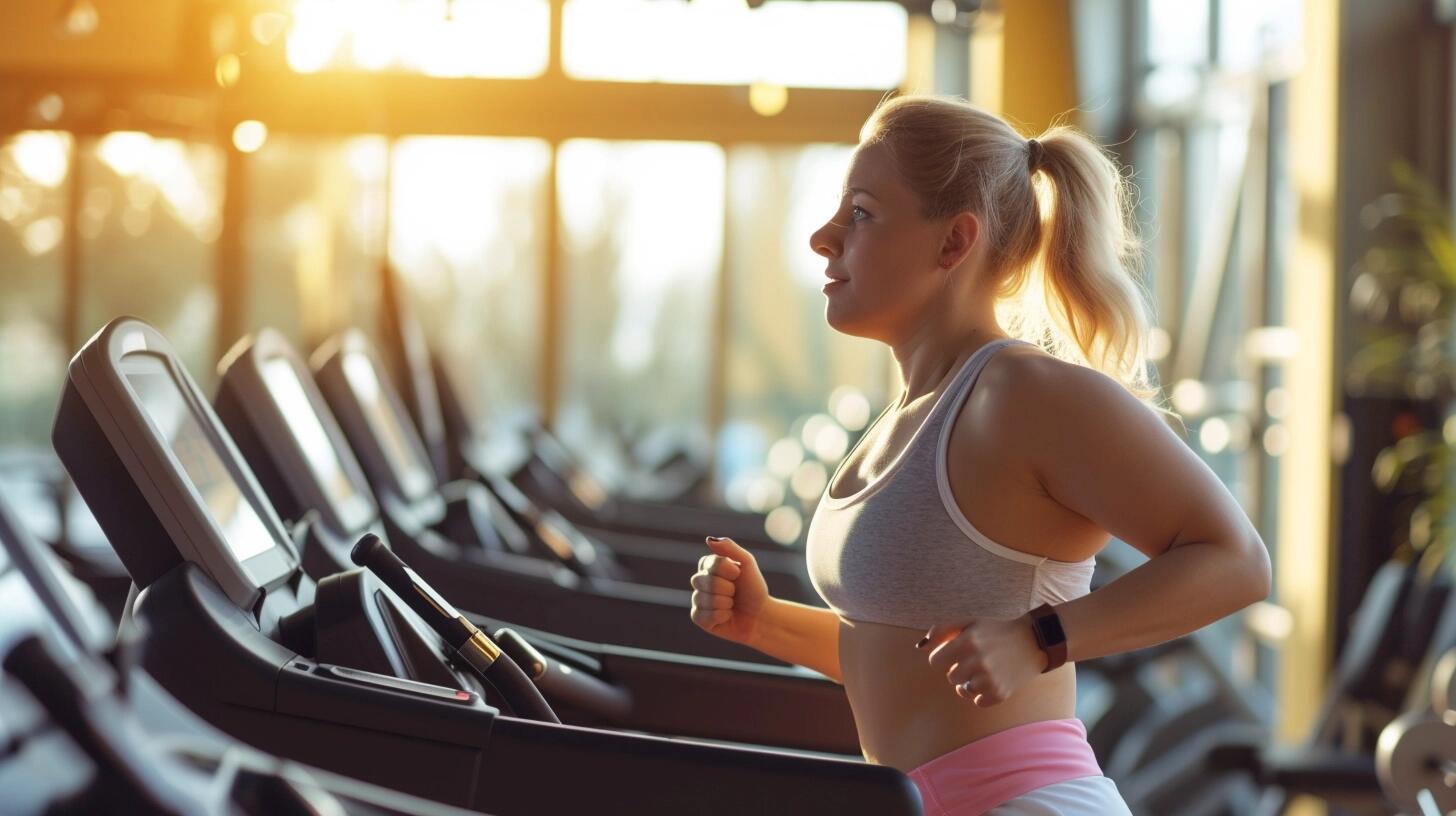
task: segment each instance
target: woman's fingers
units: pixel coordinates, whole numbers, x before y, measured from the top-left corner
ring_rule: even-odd
[[[730,610],[714,610],[695,607],[691,614],[692,621],[700,627],[709,630],[728,621],[732,614]]]
[[[965,632],[952,632],[942,633],[940,643],[936,645],[932,643],[928,657],[929,666],[947,674],[958,663],[976,656],[979,651],[978,645],[974,640],[974,636]]]
[[[1000,688],[985,673],[975,673],[968,679],[954,686],[957,695],[973,702],[978,706],[985,707],[995,705],[1003,701],[1005,697]]]
[[[960,630],[964,628],[964,624],[936,624],[929,629],[925,634],[924,641],[928,646],[932,645],[938,645],[946,640],[959,634]]]
[[[929,629],[921,640],[915,644],[917,648],[929,654],[933,654],[941,649],[944,645],[953,641],[960,636],[968,624],[951,625],[947,624],[937,624]]]
[[[731,581],[736,579],[740,576],[742,569],[738,563],[725,557],[714,555],[707,571],[711,574],[719,576]]]
[[[952,665],[946,672],[947,681],[954,685],[960,684],[979,676],[985,676],[989,669],[979,657],[967,657]]]
[[[736,584],[726,579],[703,572],[699,572],[693,575],[690,582],[694,589],[709,593],[733,596],[736,592]]]
[[[751,556],[734,542],[726,539],[710,539],[707,546],[714,551],[699,558],[697,572],[691,576],[691,619],[699,627],[710,632],[726,624],[738,627],[735,617],[734,600],[737,590],[737,582],[744,574],[745,569],[756,569]]]
[[[715,610],[727,610],[733,608],[733,598],[726,595],[707,593],[695,590],[692,594],[691,601],[694,608],[703,608]]]
[[[716,553],[726,556],[741,563],[749,562],[754,560],[752,553],[731,539],[727,538],[708,536],[706,540],[706,545]]]
[[[732,560],[718,555],[709,554],[701,557],[698,563],[698,572],[721,576],[731,581],[736,579],[741,573],[741,566]]]

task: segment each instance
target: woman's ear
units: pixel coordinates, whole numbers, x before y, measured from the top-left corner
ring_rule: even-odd
[[[940,268],[947,270],[956,268],[970,255],[979,242],[981,225],[978,216],[969,212],[962,212],[949,219],[946,233],[941,246],[938,261]]]

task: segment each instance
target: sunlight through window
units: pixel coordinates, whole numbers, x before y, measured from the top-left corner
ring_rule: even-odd
[[[571,141],[564,142],[559,151],[559,202],[567,297],[560,431],[572,447],[592,459],[595,471],[611,476],[614,447],[649,427],[702,432],[706,424],[711,332],[723,237],[724,155],[719,146],[701,143]]]
[[[451,137],[414,137],[399,140],[393,151],[390,258],[408,287],[425,331],[450,366],[459,387],[474,392],[466,395],[493,420],[507,420],[538,411],[540,337],[542,333],[540,281],[546,262],[546,193],[551,154],[549,145],[541,140]]]
[[[740,0],[661,2],[653,0],[568,0],[563,13],[562,64],[568,75],[583,79],[647,82],[726,84],[770,83],[790,87],[854,88],[893,88],[905,78],[907,14],[899,3],[779,0],[751,10]]]
[[[0,445],[44,445],[55,413],[56,401],[69,353],[61,334],[62,290],[64,278],[62,252],[72,137],[60,132],[22,132],[0,139],[0,372],[4,372],[0,394]]]
[[[285,51],[290,68],[302,74],[334,69],[373,71],[405,71],[440,77],[529,77],[541,74],[547,65],[550,11],[547,0],[295,0]]]

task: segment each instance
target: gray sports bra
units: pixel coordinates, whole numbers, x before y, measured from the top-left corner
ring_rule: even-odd
[[[975,352],[951,381],[902,452],[881,476],[850,497],[830,496],[844,466],[843,462],[831,480],[812,519],[807,540],[808,567],[813,585],[831,609],[844,618],[919,629],[974,617],[1012,619],[1044,603],[1062,603],[1088,593],[1095,560],[1061,562],[1007,548],[981,533],[961,511],[951,492],[945,463],[952,424],[987,362],[1000,349],[1020,340],[993,341]]]

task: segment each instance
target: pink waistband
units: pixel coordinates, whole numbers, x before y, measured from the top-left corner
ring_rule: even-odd
[[[927,815],[944,814],[957,816],[983,813],[998,805],[1036,789],[1077,778],[1101,775],[1101,770],[1086,736],[1085,726],[1078,718],[1030,723],[990,735],[936,758],[911,771],[909,776],[920,790]]]

